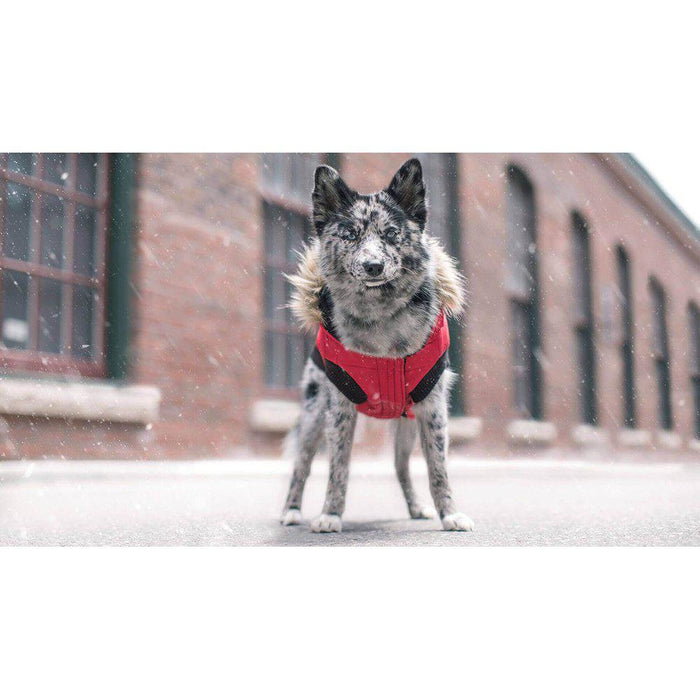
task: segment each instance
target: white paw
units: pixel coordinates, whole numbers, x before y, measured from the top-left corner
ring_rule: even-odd
[[[300,509],[291,508],[282,514],[281,520],[281,524],[285,526],[291,526],[300,524],[302,520],[301,513]]]
[[[322,514],[314,520],[311,525],[311,531],[317,533],[322,533],[341,532],[342,528],[341,518],[336,515],[326,514]]]
[[[436,509],[429,505],[418,505],[410,508],[410,514],[412,519],[434,519],[437,515]]]
[[[469,517],[462,513],[453,513],[442,518],[443,529],[447,531],[472,531],[474,528],[474,523]]]

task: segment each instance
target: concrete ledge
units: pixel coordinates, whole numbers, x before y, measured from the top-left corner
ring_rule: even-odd
[[[688,446],[690,450],[696,451],[700,451],[700,439],[690,439],[688,443]]]
[[[294,401],[269,399],[267,400],[258,400],[253,404],[250,415],[250,424],[253,429],[259,432],[280,433],[284,433],[290,430],[293,426],[299,414],[300,410],[298,402]]]
[[[607,431],[588,424],[579,424],[572,429],[571,434],[572,439],[575,444],[582,447],[603,446],[609,443],[609,435]]]
[[[636,448],[651,447],[651,436],[650,432],[646,430],[630,429],[621,429],[618,434],[618,442],[620,446],[627,447]]]
[[[507,427],[507,433],[508,439],[511,444],[545,445],[550,444],[556,439],[557,435],[556,427],[551,423],[542,421],[528,420],[514,420],[509,423]]]
[[[122,386],[90,381],[85,382],[20,379],[0,377],[0,414],[68,418],[66,419],[91,420],[147,424],[157,419],[161,396],[160,392],[156,387],[139,385]]]
[[[681,449],[682,445],[682,439],[680,435],[671,431],[659,431],[656,437],[658,446],[664,449],[673,450]]]
[[[461,416],[455,417],[449,419],[449,433],[450,441],[455,444],[464,443],[474,440],[481,434],[483,421],[480,417]]]

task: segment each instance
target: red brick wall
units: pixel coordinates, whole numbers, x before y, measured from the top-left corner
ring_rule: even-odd
[[[651,359],[651,312],[647,278],[653,274],[660,280],[667,294],[673,385],[673,403],[677,431],[687,438],[691,435],[692,407],[689,391],[689,342],[686,311],[688,300],[700,298],[699,245],[691,245],[692,251],[682,248],[660,223],[596,157],[577,154],[532,154],[528,155],[468,155],[462,157],[462,206],[467,275],[473,292],[468,315],[467,393],[474,412],[485,419],[484,444],[503,445],[503,423],[513,417],[510,374],[509,298],[502,285],[505,275],[505,168],[511,162],[521,166],[534,185],[538,223],[539,269],[542,310],[542,337],[545,360],[543,368],[545,418],[555,423],[559,432],[558,445],[570,445],[570,429],[579,423],[579,399],[575,392],[577,372],[572,324],[573,303],[570,213],[575,208],[587,219],[590,228],[598,381],[599,418],[601,426],[615,432],[622,426],[621,361],[618,349],[619,305],[613,305],[614,333],[604,333],[601,312],[603,290],[613,291],[617,286],[616,245],[624,245],[631,259],[636,335],[636,371],[638,403],[638,428],[657,430],[657,394]]]
[[[130,381],[158,386],[163,394],[160,418],[150,428],[8,417],[5,429],[23,457],[218,457],[279,452],[280,437],[257,434],[248,426],[252,402],[266,396],[262,379],[262,209],[259,191],[259,155],[147,154],[139,158],[132,286],[133,316]],[[613,326],[603,324],[602,297],[613,298],[617,279],[615,245],[622,243],[630,255],[636,325],[636,369],[639,428],[657,430],[657,395],[650,355],[651,337],[648,277],[655,274],[666,290],[673,384],[673,408],[677,431],[686,441],[692,434],[693,411],[689,380],[688,300],[700,301],[700,243],[687,240],[684,248],[650,210],[595,156],[575,154],[460,155],[460,201],[464,259],[471,295],[464,338],[466,396],[471,415],[483,418],[483,435],[470,449],[474,454],[511,452],[504,439],[506,425],[513,417],[509,297],[506,290],[505,173],[508,162],[521,166],[535,187],[542,317],[544,413],[559,429],[555,450],[573,450],[569,431],[580,422],[572,318],[573,295],[570,214],[575,208],[589,221],[591,236],[600,425],[614,436],[622,425],[621,362],[618,349],[619,309],[616,303],[610,310]],[[408,154],[344,154],[341,158],[342,173],[350,185],[365,193],[384,187]],[[358,449],[386,446],[386,424],[360,417]]]
[[[133,343],[133,378],[136,382],[157,385],[163,393],[161,417],[151,430],[149,456],[225,456],[248,444],[248,410],[261,388],[261,319],[262,293],[261,262],[262,250],[261,209],[258,194],[258,157],[254,155],[143,155],[140,162],[138,191],[137,268],[134,278],[136,312]]]

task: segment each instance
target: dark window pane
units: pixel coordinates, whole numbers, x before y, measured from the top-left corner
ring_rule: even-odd
[[[286,372],[285,367],[285,335],[267,331],[265,334],[265,381],[266,385],[276,387],[281,387],[285,386],[285,376]]]
[[[61,352],[61,311],[62,289],[61,283],[54,280],[44,278],[39,280],[39,330],[38,349],[45,352],[57,353]]]
[[[522,416],[532,417],[532,395],[530,333],[530,313],[528,307],[518,302],[513,302],[512,306],[513,312],[513,357],[514,379],[514,399],[517,412]]]
[[[665,295],[661,287],[657,282],[653,280],[650,285],[650,289],[652,297],[653,325],[653,351],[655,356],[665,358],[668,356],[668,346],[665,313],[666,315]]]
[[[594,351],[594,346],[591,331],[587,326],[575,330],[576,335],[577,357],[579,369],[579,382],[578,393],[580,397],[580,414],[582,422],[593,425],[597,423]]]
[[[691,375],[696,376],[700,376],[700,310],[695,304],[691,303],[689,307],[689,326],[691,357]]]
[[[54,195],[42,195],[41,219],[41,263],[53,267],[63,267],[63,245],[64,211],[63,201]]]
[[[2,275],[3,287],[2,312],[2,333],[4,345],[9,348],[26,348],[29,342],[28,305],[29,279],[27,274],[8,270],[3,270]]]
[[[453,205],[451,200],[450,173],[448,169],[448,154],[436,153],[424,154],[421,158],[426,186],[426,191],[429,207],[429,228],[432,235],[438,237],[449,245],[450,227],[450,218]]]
[[[661,428],[665,430],[673,430],[673,419],[671,401],[670,367],[668,361],[662,360],[656,360],[655,365],[657,378],[658,394],[658,417]]]
[[[535,265],[536,253],[534,199],[531,185],[520,171],[511,167],[508,172],[507,205],[508,289],[522,300],[528,300],[534,297],[536,289]]]
[[[286,236],[286,261],[293,264],[297,262],[297,252],[301,251],[308,235],[307,218],[295,213],[290,212],[289,215]]]
[[[282,261],[285,259],[286,239],[286,233],[289,226],[289,218],[290,214],[285,210],[273,205],[266,204],[264,208],[264,215],[265,255],[267,259]]]
[[[31,189],[24,186],[8,182],[6,189],[6,196],[4,220],[3,254],[8,257],[21,260],[28,260],[30,248]]]
[[[652,298],[653,324],[653,352],[655,360],[658,390],[658,401],[659,423],[664,430],[671,430],[673,426],[673,421],[671,397],[671,381],[669,348],[666,318],[666,300],[664,290],[656,280],[650,280],[650,290]]]
[[[319,154],[305,154],[271,153],[262,155],[262,181],[265,187],[285,197],[308,203],[313,189],[313,180],[315,168],[320,162]]]
[[[266,267],[264,272],[265,288],[264,286],[265,308],[265,316],[267,320],[284,321],[286,317],[285,306],[286,302],[285,295],[286,282],[281,271],[273,267]]]
[[[627,428],[636,428],[636,394],[634,368],[634,342],[631,273],[629,259],[624,249],[618,246],[617,251],[617,259],[619,283],[622,338],[620,349],[623,367],[623,385],[622,390],[624,423]]]
[[[571,218],[573,234],[574,319],[579,370],[579,384],[578,391],[580,398],[581,418],[584,423],[593,424],[597,422],[595,374],[595,350],[593,332],[594,327],[590,251],[590,237],[587,223],[580,214],[574,212]]]
[[[63,186],[67,184],[69,174],[68,171],[68,158],[66,153],[51,153],[43,155],[43,159],[44,179],[55,184]]]
[[[95,357],[95,349],[93,345],[93,316],[95,304],[95,291],[91,288],[77,285],[73,290],[73,318],[72,351],[74,356],[84,359],[90,359]]]
[[[77,187],[78,191],[91,196],[96,196],[98,154],[84,154],[82,153],[77,156],[78,167],[77,178]]]
[[[292,334],[287,336],[287,368],[286,385],[289,387],[295,387],[300,381],[305,359],[304,346],[302,335]]]
[[[95,211],[90,208],[78,205],[76,209],[75,220],[75,226],[74,249],[73,253],[74,261],[74,272],[91,276],[96,274],[95,237]]]
[[[579,214],[573,214],[572,219],[573,234],[574,284],[574,308],[577,323],[583,323],[592,324],[592,294],[590,252],[590,247],[588,227],[584,219]]]
[[[8,169],[26,175],[32,175],[34,171],[36,163],[36,158],[35,154],[29,153],[8,153]]]

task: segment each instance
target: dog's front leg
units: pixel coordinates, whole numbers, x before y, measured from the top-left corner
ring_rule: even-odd
[[[349,463],[357,416],[355,405],[343,396],[335,387],[330,387],[329,404],[326,416],[326,442],[330,458],[328,486],[322,514],[312,522],[311,528],[313,532],[325,533],[330,532],[340,532],[342,528],[342,515],[344,511],[349,471]]]
[[[428,468],[431,495],[445,530],[471,531],[475,525],[469,517],[458,511],[453,501],[446,468],[446,459],[448,444],[447,422],[448,418],[448,400],[449,380],[445,375],[424,401],[413,407],[418,422],[421,444]]]

